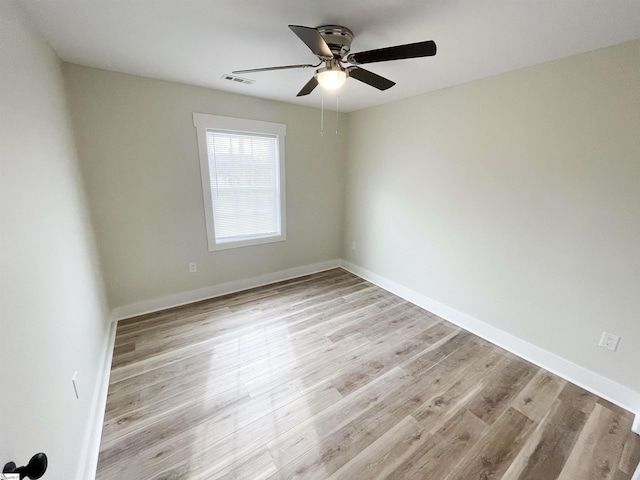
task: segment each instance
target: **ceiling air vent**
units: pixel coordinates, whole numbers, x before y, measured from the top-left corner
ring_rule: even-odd
[[[244,78],[229,74],[223,74],[221,78],[225,80],[231,81],[237,83],[247,84],[251,84],[255,83],[255,80]]]

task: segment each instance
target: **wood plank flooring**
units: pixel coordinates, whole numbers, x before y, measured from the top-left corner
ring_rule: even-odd
[[[471,334],[343,270],[337,269],[120,322],[117,331],[97,476],[99,480],[240,479],[260,480],[309,479],[560,480],[629,480],[640,460],[640,437],[631,432],[632,414]]]

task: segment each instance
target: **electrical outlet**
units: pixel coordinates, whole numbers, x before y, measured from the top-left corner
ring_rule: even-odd
[[[615,351],[617,348],[620,338],[619,336],[604,331],[600,340],[599,345],[610,350]]]
[[[355,241],[352,241],[351,248],[351,249],[355,251],[357,249],[357,245]]]
[[[189,270],[192,274],[193,273],[197,271],[197,264],[194,262],[190,263],[189,264]]]

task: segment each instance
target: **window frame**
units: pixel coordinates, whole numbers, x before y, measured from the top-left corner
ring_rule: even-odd
[[[285,182],[285,147],[286,125],[277,123],[199,113],[193,113],[193,123],[196,128],[200,165],[201,180],[203,195],[208,251],[216,251],[277,242],[286,241],[286,205]],[[279,172],[279,208],[280,234],[250,238],[251,239],[222,242],[216,242],[211,180],[207,144],[207,130],[226,131],[233,133],[277,136],[277,149]]]

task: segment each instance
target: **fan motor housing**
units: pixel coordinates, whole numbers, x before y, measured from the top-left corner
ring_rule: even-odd
[[[353,38],[353,34],[351,30],[345,27],[337,25],[325,25],[317,27],[317,30],[325,41],[336,58],[344,58],[349,52]]]

